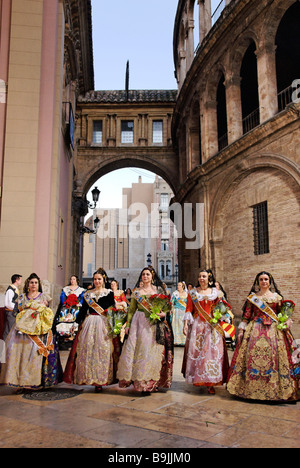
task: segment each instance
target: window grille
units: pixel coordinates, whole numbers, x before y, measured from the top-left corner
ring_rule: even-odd
[[[153,144],[158,144],[163,143],[163,123],[160,119],[159,121],[153,121]]]
[[[121,124],[121,143],[130,144],[132,144],[134,141],[134,122],[132,121],[122,121]]]
[[[269,238],[268,215],[268,209],[267,202],[263,202],[254,206],[253,207],[253,217],[254,239],[254,255],[261,255],[266,254],[270,252],[269,247]]]
[[[93,121],[93,143],[96,144],[102,144],[102,121]]]

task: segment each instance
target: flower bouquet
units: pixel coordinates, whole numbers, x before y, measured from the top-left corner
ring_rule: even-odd
[[[161,294],[158,295],[155,295],[150,297],[150,313],[149,320],[151,324],[154,324],[161,320],[160,319],[159,315],[164,307],[166,306],[166,302],[168,304],[170,311],[172,307],[168,296]]]
[[[60,314],[59,319],[59,323],[56,327],[57,332],[61,337],[65,337],[71,339],[73,338],[78,330],[78,325],[76,322],[76,318],[78,314],[81,305],[79,300],[76,294],[70,294],[66,299],[63,304]]]
[[[221,319],[225,317],[230,309],[229,305],[224,301],[220,300],[215,306],[213,310],[212,318],[210,321],[210,323],[214,326],[218,324]]]
[[[30,335],[43,335],[48,333],[51,329],[53,322],[54,318],[54,314],[52,310],[44,304],[38,301],[31,300],[29,304],[20,312],[16,315],[16,328],[19,332]]]
[[[287,322],[291,317],[293,313],[295,306],[294,302],[289,300],[284,300],[286,301],[282,301],[281,309],[279,314],[278,315],[279,324],[277,325],[277,329],[280,330],[284,330],[288,328],[287,323]]]
[[[126,313],[121,309],[117,309],[113,307],[110,307],[107,311],[107,319],[110,327],[111,333],[115,336],[116,336],[120,335],[125,322],[126,317]]]

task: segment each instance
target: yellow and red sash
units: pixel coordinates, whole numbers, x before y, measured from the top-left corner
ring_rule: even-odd
[[[47,339],[46,346],[43,342],[38,336],[34,335],[26,335],[37,345],[39,354],[43,355],[46,359],[48,357],[50,353],[54,350],[53,337],[52,331],[50,330],[48,334]]]
[[[206,322],[214,329],[224,338],[225,334],[223,329],[219,324],[213,325],[211,322],[212,317],[202,308],[194,291],[190,291],[190,296],[192,299],[193,303],[196,310],[196,317],[199,316],[203,318],[205,322]]]
[[[86,291],[83,295],[84,298],[89,306],[90,307],[99,315],[101,316],[106,314],[106,311],[99,305],[98,305],[90,295],[89,291]]]
[[[232,338],[234,338],[236,334],[236,330],[235,326],[229,323],[224,322],[220,322],[221,325],[224,331]]]
[[[270,317],[274,322],[279,323],[278,318],[274,311],[273,311],[271,307],[270,307],[263,301],[257,296],[254,293],[249,296],[248,295],[248,300],[260,310],[260,312]]]

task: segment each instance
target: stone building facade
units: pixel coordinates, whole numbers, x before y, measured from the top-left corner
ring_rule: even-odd
[[[55,299],[59,298],[61,287],[66,284],[72,271],[72,246],[75,240],[71,238],[73,176],[76,165],[76,141],[74,137],[77,97],[94,87],[93,55],[90,0],[0,0],[0,205],[0,293],[4,292],[10,281],[11,275],[17,273],[23,275],[23,280],[35,271],[44,282],[44,286]]]
[[[300,104],[297,81],[300,77],[300,3],[292,0],[228,0],[219,18],[212,26],[209,1],[199,2],[199,19],[195,16],[196,0],[179,0],[174,32],[174,60],[179,92],[172,123],[173,140],[179,157],[180,186],[173,201],[183,204],[190,202],[204,204],[204,244],[199,252],[183,249],[184,238],[179,246],[181,276],[195,283],[200,268],[212,268],[217,278],[225,288],[236,315],[240,315],[242,306],[257,273],[264,270],[272,273],[284,297],[300,303],[299,281],[300,273],[300,150]],[[195,21],[199,21],[199,44],[196,50],[194,37]],[[300,308],[293,318],[300,323]]]

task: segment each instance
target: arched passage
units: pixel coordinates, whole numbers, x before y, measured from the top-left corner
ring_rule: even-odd
[[[89,166],[86,166],[86,170],[85,174],[81,174],[80,178],[77,179],[77,187],[76,191],[79,196],[79,193],[86,197],[87,192],[98,179],[118,169],[124,169],[130,167],[140,168],[157,174],[169,184],[174,193],[176,193],[178,186],[177,180],[175,179],[171,169],[167,170],[158,162],[155,162],[145,158],[138,158],[135,156],[124,155],[123,157],[113,158],[108,158],[104,163],[103,161],[99,162],[98,167],[93,165]]]
[[[174,193],[168,183],[156,174],[142,171],[137,164],[133,167],[126,167],[108,172],[97,180],[96,184],[101,192],[99,206],[91,212],[86,219],[86,226],[90,228],[93,224],[92,220],[97,216],[100,221],[100,227],[96,234],[88,232],[84,234],[82,245],[83,249],[82,262],[82,278],[85,285],[90,283],[92,274],[100,266],[104,268],[110,278],[115,278],[123,289],[128,287],[133,288],[142,268],[150,261],[152,266],[159,272],[161,278],[171,290],[175,285],[176,271],[178,260],[177,235],[173,224],[170,219],[168,209]]]

